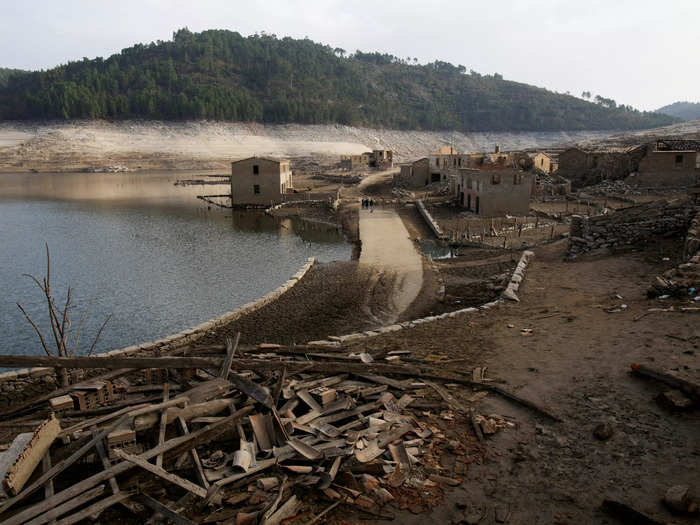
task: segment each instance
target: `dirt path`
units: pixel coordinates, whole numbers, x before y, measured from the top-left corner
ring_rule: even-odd
[[[386,322],[394,322],[408,308],[418,295],[423,283],[423,265],[422,258],[415,248],[401,219],[394,209],[383,209],[375,208],[373,212],[365,209],[360,210],[359,228],[362,245],[362,250],[359,263],[373,266],[396,274],[393,297],[394,311]]]
[[[391,183],[393,175],[399,172],[399,168],[393,168],[386,170],[366,176],[357,186],[358,191],[361,192],[370,191],[373,186],[380,186],[389,183]]]

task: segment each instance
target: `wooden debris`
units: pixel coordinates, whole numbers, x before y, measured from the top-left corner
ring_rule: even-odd
[[[137,456],[132,455],[125,452],[123,450],[117,449],[115,452],[118,458],[126,460],[155,475],[171,483],[175,484],[188,491],[198,496],[203,499],[207,497],[207,493],[206,489],[178,476],[169,473],[163,469],[144,460]]]
[[[7,494],[14,495],[19,493],[35,469],[39,464],[60,432],[60,423],[52,414],[50,418],[44,421],[34,432],[31,438],[22,448],[18,450],[13,462],[7,470],[3,480],[2,479],[3,487]],[[10,457],[10,450],[5,453]]]
[[[654,379],[682,392],[696,402],[700,402],[700,386],[687,380],[672,375],[640,364],[632,364],[631,369],[633,374],[648,378]]]

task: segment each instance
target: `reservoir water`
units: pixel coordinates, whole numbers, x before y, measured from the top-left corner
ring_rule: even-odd
[[[189,328],[260,297],[289,279],[311,255],[322,261],[350,259],[351,248],[335,228],[309,222],[272,218],[259,212],[210,209],[194,197],[198,194],[227,193],[227,186],[206,186],[174,187],[177,178],[197,178],[192,174],[155,173],[137,174],[0,174],[0,353],[43,354],[39,339],[16,305],[19,301],[49,338],[50,332],[45,298],[33,282],[22,274],[32,274],[41,280],[45,273],[45,242],[50,246],[51,278],[55,300],[62,308],[68,285],[73,288],[72,330],[76,332],[84,311],[90,309],[79,345],[83,352],[90,346],[94,335],[108,314],[113,314],[95,351],[102,351],[153,340]]]

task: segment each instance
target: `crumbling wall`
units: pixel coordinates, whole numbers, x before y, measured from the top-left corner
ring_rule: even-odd
[[[568,256],[572,258],[595,249],[618,247],[629,245],[646,243],[659,236],[678,235],[684,235],[688,230],[692,219],[695,214],[695,207],[686,203],[668,203],[664,201],[656,201],[649,203],[624,209],[615,213],[593,217],[572,216]]]

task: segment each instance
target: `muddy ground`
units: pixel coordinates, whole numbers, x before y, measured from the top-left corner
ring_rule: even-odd
[[[285,344],[301,343],[325,338],[329,335],[349,333],[380,325],[383,312],[389,300],[389,293],[392,289],[392,276],[360,265],[355,261],[317,263],[300,282],[277,300],[240,320],[232,322],[204,339],[203,344],[220,344],[226,336],[232,336],[237,332],[241,331],[241,342],[255,344],[262,342]]]
[[[504,415],[518,426],[498,433],[485,445],[483,464],[470,464],[461,488],[447,491],[445,501],[431,512],[431,519],[441,523],[458,523],[469,514],[484,514],[479,523],[494,523],[495,508],[509,510],[508,524],[588,524],[619,523],[600,512],[603,498],[615,498],[663,521],[694,523],[690,518],[672,517],[660,502],[668,486],[685,483],[700,489],[699,460],[700,413],[671,413],[654,400],[664,387],[629,375],[630,363],[640,363],[674,371],[694,381],[700,380],[700,324],[696,313],[655,313],[635,322],[636,318],[659,301],[646,299],[646,290],[653,276],[672,265],[679,254],[680,240],[660,242],[640,250],[563,262],[565,242],[539,248],[520,293],[521,302],[470,317],[446,320],[351,345],[348,351],[411,349],[413,359],[444,357],[444,368],[467,373],[476,366],[487,366],[487,376],[503,382],[503,386],[561,416],[562,423],[552,422],[490,393],[476,408],[479,413]],[[600,422],[610,423],[615,433],[607,442],[593,438],[593,428]],[[396,523],[420,523],[426,518],[405,513],[397,516]],[[472,391],[457,386],[449,391],[463,400]],[[608,313],[603,308],[623,303],[629,306],[624,312]],[[467,423],[462,419],[457,434],[472,435]],[[520,329],[532,329],[528,337]]]

